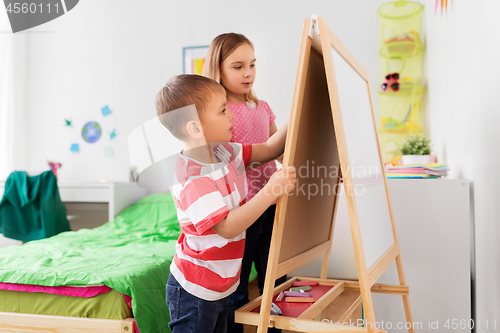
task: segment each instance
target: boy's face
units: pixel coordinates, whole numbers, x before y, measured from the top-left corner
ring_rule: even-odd
[[[227,109],[226,98],[224,94],[215,94],[209,103],[207,109],[202,112],[200,116],[200,120],[205,139],[207,143],[216,142],[229,142],[232,137],[232,120],[235,116]]]

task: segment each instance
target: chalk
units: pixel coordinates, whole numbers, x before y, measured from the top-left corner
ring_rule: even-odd
[[[308,285],[305,286],[290,288],[290,291],[295,292],[300,292],[300,290],[307,291],[312,289],[312,287]]]
[[[311,297],[314,296],[310,293],[304,292],[298,292],[284,291],[284,296],[291,297]]]
[[[320,284],[316,281],[294,281],[293,284],[294,287],[303,286],[310,286],[316,285]]]
[[[271,315],[282,315],[282,311],[281,310],[278,306],[273,303],[271,305]]]
[[[281,302],[283,299],[285,295],[284,292],[282,292],[276,297],[276,301]]]
[[[317,300],[311,297],[286,297],[286,302],[314,302]]]

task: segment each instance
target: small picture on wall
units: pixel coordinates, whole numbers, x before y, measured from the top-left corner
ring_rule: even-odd
[[[194,74],[201,75],[202,73],[203,66],[208,49],[209,46],[196,46],[192,47],[183,47],[183,70],[184,74]]]

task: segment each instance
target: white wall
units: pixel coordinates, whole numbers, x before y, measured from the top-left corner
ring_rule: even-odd
[[[26,34],[14,35],[10,33],[10,27],[7,12],[0,10],[0,50],[6,52],[0,55],[1,61],[6,61],[0,70],[1,81],[8,86],[1,93],[0,108],[6,108],[0,110],[1,115],[0,118],[0,132],[0,140],[5,140],[0,143],[0,180],[5,179],[15,165],[17,167],[25,168],[28,154],[26,150],[28,144],[26,134],[26,126],[25,121],[26,107],[25,98],[27,78],[27,58],[28,42],[29,36]],[[12,112],[7,112],[7,109],[12,109]]]
[[[384,1],[258,1],[246,2],[224,1],[151,1],[142,3],[109,1],[81,1],[74,9],[58,19],[33,29],[17,38],[29,36],[29,55],[26,67],[29,72],[24,130],[18,133],[18,140],[26,138],[30,141],[27,149],[18,149],[16,168],[36,171],[46,169],[46,160],[60,161],[64,166],[59,170],[60,180],[109,181],[127,181],[129,166],[127,146],[127,137],[131,130],[156,115],[153,102],[156,93],[169,78],[182,72],[182,46],[209,45],[214,37],[220,33],[233,31],[245,34],[255,45],[258,73],[255,89],[260,98],[267,100],[277,115],[277,126],[284,124],[290,113],[300,42],[304,19],[315,13],[325,17],[330,27],[353,54],[369,71],[372,78],[379,78],[379,61],[378,54],[379,36],[377,8]],[[114,157],[107,157],[101,152],[73,154],[69,151],[72,136],[71,131],[63,126],[64,119],[76,114],[89,114],[97,111],[106,104],[116,111],[117,127],[119,135]],[[377,100],[378,79],[373,82],[373,97]]]
[[[427,45],[426,55],[428,82],[428,101],[430,132],[439,159],[445,161],[450,165],[452,177],[466,178],[472,180],[473,214],[475,249],[475,269],[474,280],[476,299],[476,318],[482,325],[478,332],[486,332],[485,321],[490,320],[490,331],[497,331],[500,318],[500,248],[498,240],[500,236],[500,207],[497,202],[500,197],[500,174],[495,170],[499,162],[498,147],[500,132],[497,127],[500,122],[500,107],[498,98],[500,89],[500,46],[498,42],[500,31],[500,22],[497,15],[500,10],[500,1],[489,0],[480,2],[466,1],[454,1],[453,11],[445,17],[434,16],[432,7],[426,9]],[[497,319],[497,328],[492,330],[491,321]],[[449,236],[453,236],[452,229]]]

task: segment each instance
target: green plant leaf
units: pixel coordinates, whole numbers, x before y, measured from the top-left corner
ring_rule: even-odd
[[[422,137],[419,135],[409,135],[405,140],[401,148],[401,153],[404,155],[428,155],[431,153],[431,149],[430,140]]]

